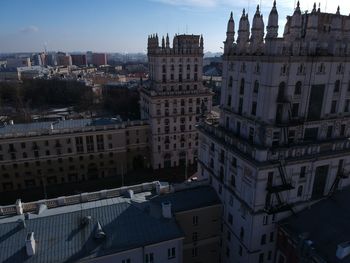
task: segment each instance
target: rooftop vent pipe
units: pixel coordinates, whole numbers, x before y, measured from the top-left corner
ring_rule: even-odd
[[[95,232],[95,239],[104,239],[106,236],[105,232],[103,231],[100,223],[98,222],[97,221],[97,226]]]
[[[162,214],[164,218],[168,218],[168,219],[172,218],[171,203],[167,201],[168,202],[163,202],[162,205]]]
[[[36,250],[36,246],[34,236],[34,232],[29,232],[26,237],[25,243],[26,245],[26,252],[28,256],[32,256],[35,255]]]

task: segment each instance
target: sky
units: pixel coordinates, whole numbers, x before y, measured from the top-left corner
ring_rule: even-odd
[[[0,7],[1,12],[0,21],[0,53],[13,52],[38,52],[43,51],[46,45],[48,51],[60,51],[69,52],[82,51],[119,52],[123,53],[140,52],[145,52],[147,48],[147,36],[156,32],[160,36],[167,34],[172,38],[175,33],[203,34],[205,51],[220,52],[222,48],[229,16],[232,10],[236,26],[236,32],[243,7],[247,11],[251,20],[255,12],[257,4],[260,4],[266,26],[269,12],[272,6],[273,0],[1,0]],[[350,0],[319,0],[321,11],[335,13],[338,5],[340,5],[340,14],[349,15],[350,11]],[[292,15],[297,0],[276,0],[279,14],[279,33],[282,34],[287,15]],[[313,0],[300,0],[301,10],[311,10],[314,2]]]

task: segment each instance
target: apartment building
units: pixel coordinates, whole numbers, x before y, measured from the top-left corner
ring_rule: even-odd
[[[0,128],[0,191],[16,190],[44,185],[49,185],[81,181],[125,174],[127,171],[148,166],[150,161],[148,139],[149,125],[143,121],[123,122],[113,119],[80,119],[78,120],[68,120],[53,122],[43,122],[24,124],[10,124]]]
[[[149,81],[144,83],[140,91],[141,103],[141,120],[149,120],[151,132],[150,140],[151,144],[152,168],[157,169],[195,163],[198,153],[198,133],[196,126],[204,114],[211,111],[212,99],[212,94],[209,89],[203,86],[202,81],[203,49],[203,37],[198,35],[175,35],[173,39],[173,45],[171,48],[168,34],[159,44],[158,35],[152,35],[148,39]]]
[[[6,238],[6,242],[0,242],[0,262],[21,262],[25,261],[36,262],[91,262],[148,263],[215,262],[219,260],[212,255],[218,255],[218,248],[210,245],[218,242],[220,231],[219,222],[221,204],[214,190],[208,186],[206,182],[195,182],[177,185],[172,185],[156,182],[152,182],[132,186],[52,199],[28,203],[23,203],[19,200],[13,205],[0,207],[0,239]],[[196,230],[200,229],[197,242],[198,250],[189,255],[186,254],[188,242],[184,243],[188,233]],[[204,250],[206,245],[211,247],[208,251]],[[182,213],[188,213],[184,218]],[[194,225],[193,218],[197,218]],[[211,258],[205,258],[210,254]]]
[[[321,12],[315,5],[310,13],[302,13],[298,2],[292,15],[287,17],[283,37],[278,37],[278,11],[274,1],[266,29],[258,6],[254,15],[251,29],[248,17],[244,10],[239,22],[237,40],[235,40],[235,25],[232,13],[228,23],[226,40],[224,44],[222,90],[220,122],[215,124],[204,122],[199,126],[200,137],[199,156],[199,173],[210,180],[224,205],[223,221],[224,229],[222,251],[222,262],[273,262],[275,258],[276,222],[287,217],[318,200],[350,184],[348,173],[350,168],[349,140],[350,64],[350,17],[341,15],[339,9],[333,14]]]

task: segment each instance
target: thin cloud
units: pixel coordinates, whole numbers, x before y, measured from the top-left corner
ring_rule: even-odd
[[[246,10],[254,13],[257,5],[260,4],[263,10],[263,11],[267,10],[271,8],[273,4],[273,0],[249,0],[251,1],[243,0],[180,0],[150,0],[150,1],[181,7],[211,8],[220,7],[228,7],[239,13],[242,8],[246,8]],[[322,12],[335,13],[339,4],[340,7],[340,11],[342,14],[346,14],[350,12],[350,2],[339,0],[335,0],[331,1],[327,0],[300,0],[300,5],[301,9],[305,11],[307,10],[311,11],[315,2],[317,3],[317,9],[319,4]],[[284,11],[288,11],[291,15],[295,7],[298,0],[276,0],[277,4],[277,7]]]
[[[29,33],[38,32],[39,30],[39,28],[37,26],[31,25],[20,29],[20,32],[23,33]]]

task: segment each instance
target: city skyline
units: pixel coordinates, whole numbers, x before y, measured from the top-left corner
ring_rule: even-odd
[[[73,2],[64,0],[58,2],[13,0],[2,3],[4,14],[0,19],[0,53],[21,52],[42,52],[46,47],[48,51],[82,52],[87,51],[133,53],[146,51],[146,45],[147,35],[158,32],[161,36],[167,33],[171,36],[184,33],[195,34],[204,34],[204,51],[221,52],[225,35],[227,20],[231,11],[233,11],[236,31],[243,7],[251,20],[255,12],[257,3],[261,5],[261,11],[264,16],[264,22],[266,27],[268,15],[272,6],[272,0],[241,0],[237,1],[221,0],[136,0],[119,2],[110,0],[98,1],[94,0],[88,1],[78,0]],[[284,25],[286,21],[286,16],[298,1],[281,0],[276,2],[279,15],[279,37],[283,34]],[[343,3],[339,0],[332,1],[322,0],[320,3],[321,11],[335,13],[338,5],[340,5],[340,14],[348,14],[350,10],[350,3]],[[310,0],[304,0],[300,2],[301,9],[311,11],[314,1]]]

